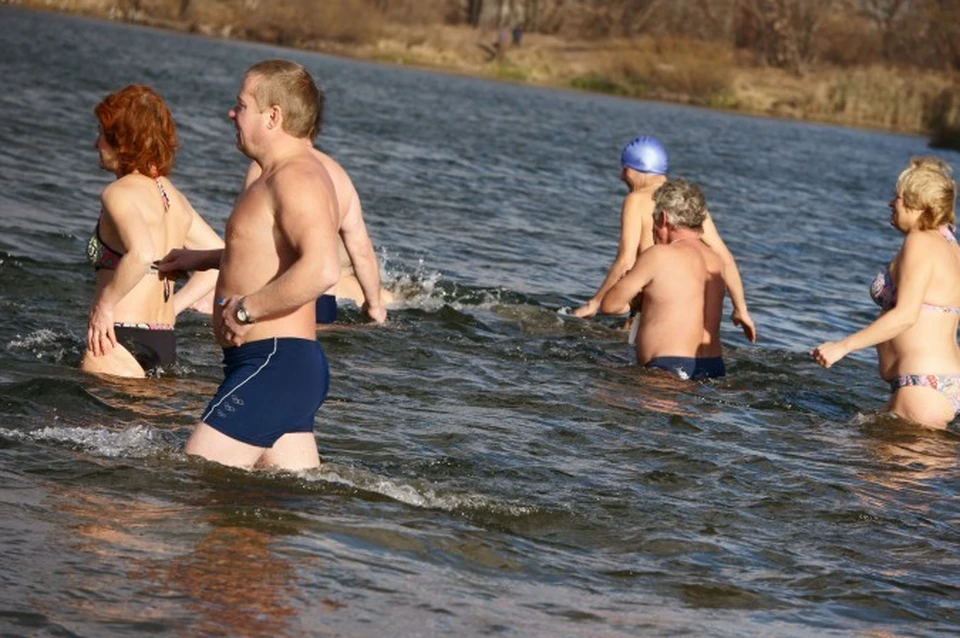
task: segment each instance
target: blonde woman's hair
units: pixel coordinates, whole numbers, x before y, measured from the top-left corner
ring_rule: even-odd
[[[669,223],[674,227],[701,230],[707,214],[707,208],[704,193],[698,185],[678,178],[667,181],[655,191],[653,197],[655,205],[654,216],[664,215]]]
[[[264,110],[275,105],[280,107],[283,114],[283,130],[296,137],[314,139],[321,129],[324,100],[324,95],[317,87],[309,73],[304,67],[291,61],[279,59],[272,59],[260,62],[250,67],[245,76],[257,78],[252,93],[260,109]]]
[[[902,171],[896,183],[896,194],[901,197],[905,206],[912,209],[921,211],[918,227],[922,230],[936,229],[944,225],[954,226],[955,222],[955,207],[957,188],[951,167],[942,159],[931,157],[914,157],[907,168]]]

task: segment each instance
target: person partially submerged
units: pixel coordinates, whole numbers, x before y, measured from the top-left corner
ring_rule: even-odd
[[[698,185],[679,179],[667,181],[653,193],[654,246],[642,252],[633,267],[606,292],[600,303],[601,312],[612,314],[639,311],[639,326],[635,345],[638,364],[661,369],[683,379],[695,379],[724,376],[725,370],[719,333],[725,291],[723,259],[701,239],[707,212],[705,196]]]
[[[630,141],[622,150],[620,160],[621,166],[620,179],[630,188],[622,204],[620,235],[617,253],[596,293],[572,313],[575,317],[588,318],[595,315],[605,294],[633,267],[642,252],[654,245],[654,192],[668,180],[669,161],[665,148],[657,138],[642,134]],[[732,322],[741,328],[749,341],[754,342],[757,337],[756,327],[748,311],[742,282],[736,260],[724,242],[707,210],[703,221],[701,238],[721,259],[724,265],[724,279],[733,307]]]

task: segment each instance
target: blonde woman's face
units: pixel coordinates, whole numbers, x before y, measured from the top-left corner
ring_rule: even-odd
[[[904,203],[902,195],[897,193],[889,203],[889,207],[891,211],[890,224],[902,232],[905,233],[912,229],[918,223],[921,212],[917,210],[907,207]]]

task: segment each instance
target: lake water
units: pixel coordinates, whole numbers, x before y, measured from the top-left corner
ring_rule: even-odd
[[[885,208],[896,176],[911,155],[928,153],[923,139],[492,82],[8,8],[0,8],[0,218],[0,632],[5,636],[267,635],[272,636],[636,636],[936,636],[960,632],[960,436],[922,431],[877,412],[887,396],[871,351],[858,354],[824,372],[804,353],[873,319],[867,282],[900,245]],[[180,319],[180,369],[150,382],[103,381],[77,372],[94,278],[83,251],[97,218],[99,193],[112,177],[97,168],[95,103],[127,83],[150,83],[169,101],[184,142],[172,178],[213,226],[221,231],[246,169],[226,115],[248,65],[278,55],[303,62],[326,91],[329,109],[320,144],[342,162],[357,183],[389,286],[404,296],[385,327],[372,327],[351,307],[340,326],[318,334],[332,364],[332,389],[315,427],[324,467],[302,475],[240,472],[188,459],[179,451],[221,378],[220,355],[203,316]],[[690,385],[637,369],[616,318],[581,321],[566,314],[594,291],[614,255],[624,186],[618,181],[620,147],[640,132],[663,139],[675,174],[703,184],[718,227],[738,259],[761,340],[750,346],[728,321],[723,330],[729,377]],[[957,169],[960,155],[940,152]]]

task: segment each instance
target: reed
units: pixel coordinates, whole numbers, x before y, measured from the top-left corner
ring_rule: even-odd
[[[825,70],[811,75],[807,84],[807,92],[802,107],[803,115],[808,118],[832,120],[854,125],[916,133],[923,133],[954,128],[960,123],[960,102],[957,98],[957,78],[948,74],[927,71],[895,69],[874,66],[857,68]]]

